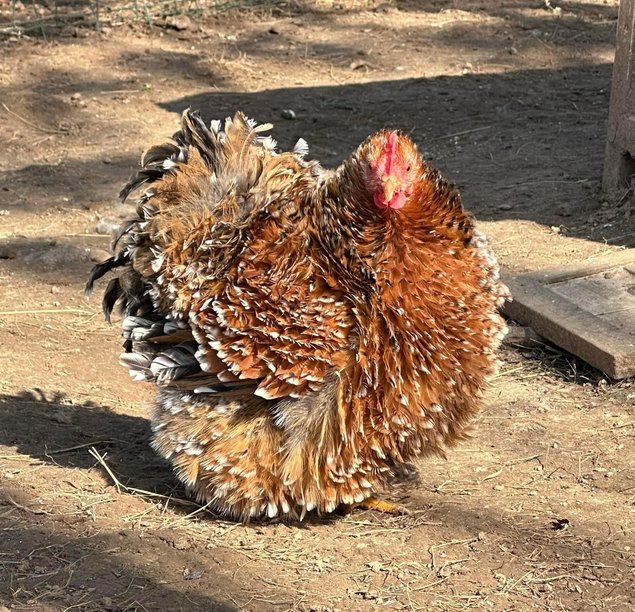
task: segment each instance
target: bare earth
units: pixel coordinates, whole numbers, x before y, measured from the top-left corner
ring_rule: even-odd
[[[238,525],[218,519],[191,503],[147,443],[150,435],[146,412],[152,390],[131,382],[117,363],[119,332],[102,321],[98,299],[86,300],[80,292],[88,270],[108,249],[107,222],[125,213],[115,198],[146,146],[173,133],[183,108],[199,108],[208,120],[243,109],[259,120],[276,123],[275,134],[285,148],[301,135],[309,141],[313,155],[330,165],[344,158],[368,133],[387,124],[409,130],[432,162],[460,185],[466,202],[490,236],[507,273],[599,258],[618,247],[635,245],[635,226],[626,198],[614,205],[602,201],[600,186],[618,0],[572,1],[376,2],[315,0],[248,12],[231,11],[190,23],[184,30],[139,25],[96,31],[69,29],[43,37],[0,37],[0,588],[0,603],[13,611],[236,610],[631,610],[635,605],[635,385],[609,382],[577,360],[544,345],[508,344],[470,442],[450,454],[447,461],[427,461],[421,468],[421,482],[399,500],[413,511],[409,517],[388,517],[368,511],[292,524]],[[2,23],[10,19],[9,2],[0,3]],[[283,120],[281,110],[294,109],[297,120]]]

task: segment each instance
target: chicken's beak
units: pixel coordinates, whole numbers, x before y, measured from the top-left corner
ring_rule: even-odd
[[[391,202],[397,190],[398,186],[398,182],[393,176],[389,176],[384,179],[382,184],[383,190],[384,195],[386,202]]]

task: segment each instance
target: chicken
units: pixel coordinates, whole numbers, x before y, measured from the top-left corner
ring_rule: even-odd
[[[395,509],[375,497],[417,457],[439,454],[466,437],[468,425],[496,363],[496,351],[506,327],[496,310],[508,296],[485,238],[477,232],[455,189],[424,163],[410,138],[388,129],[371,136],[334,172],[304,160],[305,142],[291,152],[276,154],[271,141],[258,134],[271,126],[257,126],[240,115],[208,129],[197,115],[186,112],[173,142],[150,149],[142,160],[143,169],[122,191],[123,198],[146,183],[135,218],[126,223],[115,243],[115,256],[94,268],[86,288],[112,269],[123,267],[123,273],[110,281],[102,304],[107,318],[118,302],[123,313],[124,354],[121,359],[133,378],[157,385],[157,400],[151,414],[154,448],[172,463],[178,477],[195,496],[220,515],[239,520],[281,516],[302,518],[312,510],[328,514],[341,505]]]

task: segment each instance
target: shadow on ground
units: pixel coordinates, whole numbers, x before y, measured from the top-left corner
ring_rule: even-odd
[[[187,108],[199,109],[206,118],[224,117],[242,109],[261,122],[274,122],[274,135],[285,149],[302,136],[310,142],[311,154],[326,166],[336,165],[371,133],[387,125],[403,128],[417,141],[427,158],[460,186],[467,206],[480,220],[525,219],[549,226],[562,226],[564,234],[597,240],[635,233],[632,220],[595,227],[587,222],[590,214],[598,208],[612,67],[607,64],[544,70],[525,70],[500,74],[472,74],[314,87],[294,87],[256,92],[218,92],[190,95],[160,105],[176,114]],[[10,191],[9,210],[18,210],[34,200],[44,210],[63,195],[78,205],[86,201],[86,184],[95,185],[101,195],[109,192],[114,202],[121,182],[135,170],[137,150],[117,157],[104,164],[103,159],[67,160],[60,164],[33,166],[3,173],[3,181]],[[284,121],[280,112],[290,107],[297,113],[296,121]]]
[[[39,389],[14,395],[0,395],[0,444],[14,447],[21,453],[45,462],[72,468],[92,469],[99,466],[95,458],[87,452],[93,445],[102,455],[107,453],[108,465],[123,485],[148,491],[169,494],[174,492],[174,480],[170,466],[159,458],[150,447],[151,430],[149,421],[143,418],[119,413],[108,407],[91,402],[77,404],[61,393],[48,394]]]
[[[209,594],[187,587],[187,574],[182,573],[193,564],[187,553],[178,553],[165,544],[162,551],[157,551],[157,545],[150,546],[136,533],[125,531],[96,533],[89,536],[69,537],[64,531],[27,514],[26,517],[3,519],[0,568],[3,572],[3,579],[0,585],[0,602],[19,610],[21,605],[38,606],[27,609],[49,610],[76,609],[88,612],[135,610],[165,610],[203,612],[228,612],[240,609],[229,601],[227,593],[231,581],[217,575],[208,575]],[[173,580],[169,583],[156,577],[155,567],[159,567],[168,554],[172,556],[172,563],[176,564]],[[0,502],[6,515],[12,506],[4,501],[7,492],[0,492]],[[13,492],[12,500],[16,503],[21,497]]]

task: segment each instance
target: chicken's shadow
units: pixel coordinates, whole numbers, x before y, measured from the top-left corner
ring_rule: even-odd
[[[150,446],[151,431],[149,421],[143,418],[119,413],[108,407],[91,402],[75,403],[62,392],[45,393],[41,388],[12,395],[0,394],[0,444],[15,447],[18,452],[49,463],[71,468],[92,469],[100,464],[89,451],[93,447],[107,460],[107,464],[122,485],[127,487],[168,494],[174,492],[175,481],[170,466],[156,455]]]
[[[174,500],[186,501],[190,498],[184,488],[174,475],[170,464],[159,457],[151,447],[151,428],[149,419],[115,412],[112,408],[89,401],[81,403],[74,402],[62,392],[46,392],[40,388],[13,394],[0,394],[0,445],[15,447],[18,452],[43,462],[68,468],[95,469],[102,473],[107,482],[118,485],[121,492],[132,494],[159,494]],[[311,513],[303,521],[283,520],[302,528],[336,521],[343,516],[338,513],[321,516]],[[177,513],[189,514],[196,504],[192,499],[191,503],[175,503],[172,508]],[[279,519],[264,519],[251,523],[255,527],[263,523],[277,523]],[[92,448],[105,462],[107,468],[91,453]],[[205,515],[212,520],[219,517],[206,510]]]

